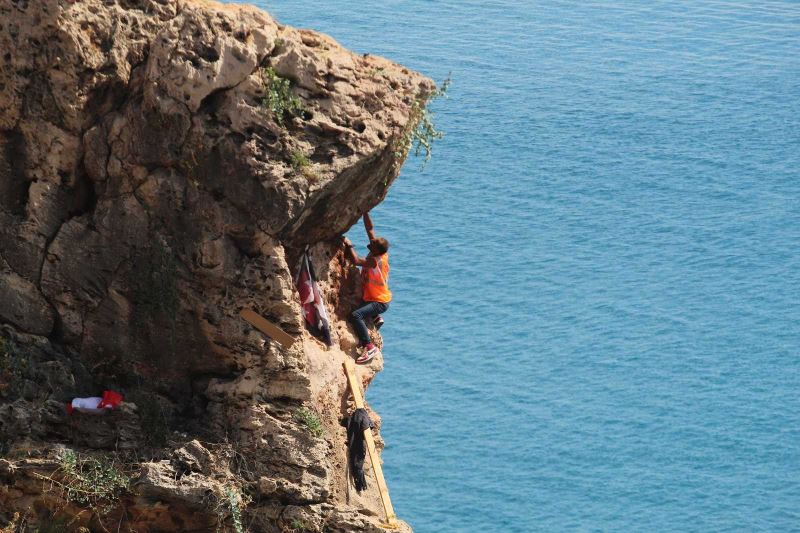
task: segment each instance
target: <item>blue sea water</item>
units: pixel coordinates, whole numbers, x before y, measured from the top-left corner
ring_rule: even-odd
[[[393,302],[384,328],[386,367],[367,395],[384,420],[385,468],[396,511],[420,532],[693,531],[800,531],[800,3],[785,1],[536,2],[521,0],[389,0],[380,2],[273,0],[259,3],[283,23],[324,31],[355,51],[381,54],[442,81],[452,70],[451,98],[434,104],[437,125],[447,133],[424,171],[411,159],[385,201],[373,212],[378,231],[391,241]],[[360,227],[350,232],[364,244]]]

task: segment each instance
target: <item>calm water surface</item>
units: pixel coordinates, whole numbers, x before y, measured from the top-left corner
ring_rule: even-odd
[[[448,133],[423,173],[413,159],[374,216],[379,231],[393,243],[393,307],[385,317],[386,368],[368,394],[384,421],[385,469],[397,512],[420,532],[643,531],[800,531],[800,3],[775,1],[708,2],[578,2],[390,0],[380,2],[275,0],[259,3],[283,23],[324,31],[355,51],[384,55],[441,81],[452,70],[451,99],[435,105],[438,125]],[[350,233],[363,244],[361,228]]]

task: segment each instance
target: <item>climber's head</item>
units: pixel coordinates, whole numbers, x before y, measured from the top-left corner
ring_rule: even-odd
[[[373,254],[377,256],[382,255],[388,252],[389,247],[389,243],[385,238],[381,237],[376,237],[375,239],[371,240],[367,247]]]

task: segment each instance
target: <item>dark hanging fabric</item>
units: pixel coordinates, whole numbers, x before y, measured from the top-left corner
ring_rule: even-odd
[[[363,468],[366,451],[366,445],[364,435],[364,430],[373,428],[374,426],[366,410],[362,408],[354,411],[352,415],[342,421],[342,425],[347,428],[347,434],[348,454],[351,474],[353,478],[356,491],[360,492],[367,488],[366,480]]]

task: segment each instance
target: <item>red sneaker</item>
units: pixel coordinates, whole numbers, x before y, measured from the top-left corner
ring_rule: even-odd
[[[385,322],[381,315],[377,315],[373,320],[373,323],[376,330],[378,330],[383,326]]]
[[[373,343],[369,343],[363,347],[363,350],[361,355],[356,361],[357,364],[365,364],[371,361],[378,352],[377,347]]]

